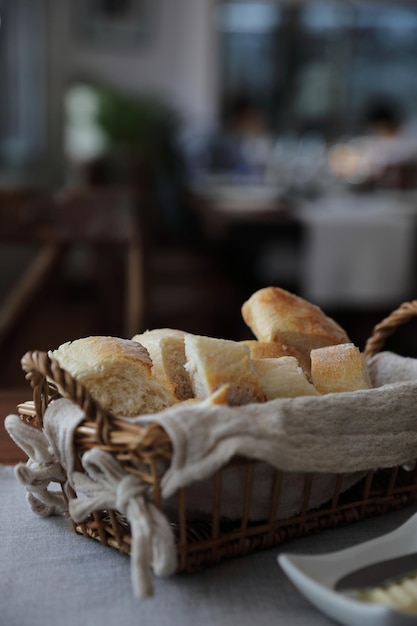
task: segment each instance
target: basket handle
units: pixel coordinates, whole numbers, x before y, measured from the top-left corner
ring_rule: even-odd
[[[410,321],[413,317],[417,316],[417,300],[413,300],[402,304],[374,327],[370,337],[368,338],[363,352],[365,359],[368,359],[382,349],[388,337],[394,333],[398,327],[403,325]]]
[[[33,390],[33,398],[37,417],[39,421],[37,425],[41,428],[43,416],[51,398],[59,397],[61,392],[83,410],[85,414],[94,419],[97,429],[97,441],[103,445],[109,442],[110,423],[113,416],[102,408],[98,402],[93,398],[85,386],[74,378],[64,369],[60,367],[58,361],[50,357],[47,353],[39,351],[25,353],[21,360],[21,365],[27,379],[30,383]],[[59,390],[54,391],[49,382],[55,383]]]

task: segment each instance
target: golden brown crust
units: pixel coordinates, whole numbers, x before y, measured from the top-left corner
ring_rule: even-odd
[[[347,343],[315,349],[311,351],[311,372],[313,384],[320,394],[355,391],[362,389],[367,389],[371,387],[371,383],[364,359],[358,348],[351,343]]]
[[[126,361],[139,361],[151,370],[152,362],[148,351],[144,346],[137,342],[112,336],[89,336],[64,343],[57,349],[51,352],[51,356],[58,359],[63,358],[70,359],[74,364],[77,362],[85,368],[87,363],[89,367],[101,362],[121,358]]]
[[[307,355],[312,349],[329,345],[350,342],[349,338],[346,333],[336,321],[329,317],[317,306],[292,293],[277,287],[266,287],[255,292],[242,306],[242,315],[245,322],[251,329],[257,339],[264,342],[278,341],[290,347],[295,348]]]
[[[174,392],[176,387],[152,377],[152,362],[145,347],[134,341],[108,336],[91,336],[65,343],[49,354],[59,362],[59,364],[88,389],[93,397],[106,409],[115,415],[130,417],[145,413],[154,413],[178,402]]]

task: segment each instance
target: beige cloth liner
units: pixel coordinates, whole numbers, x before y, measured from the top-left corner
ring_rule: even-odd
[[[140,422],[155,421],[165,428],[173,443],[172,464],[162,480],[163,496],[171,496],[179,487],[209,476],[237,454],[264,461],[282,470],[300,472],[352,472],[398,465],[417,457],[417,360],[385,352],[370,358],[369,367],[372,382],[388,379],[389,383],[368,390],[284,399],[238,407],[229,407],[221,405],[193,404],[177,405],[158,414],[136,418]],[[379,370],[387,370],[391,374],[378,375]]]
[[[322,475],[315,478],[310,501],[312,508],[319,506],[331,497],[335,484],[335,473],[347,473],[342,486],[343,491],[358,481],[366,470],[403,464],[417,457],[417,360],[386,352],[371,358],[369,368],[373,385],[384,385],[369,390],[320,396],[279,399],[266,403],[232,407],[203,403],[178,405],[151,417],[166,430],[173,444],[172,464],[162,479],[162,496],[168,499],[180,487],[189,485],[187,505],[199,512],[210,513],[212,485],[204,483],[204,491],[197,482],[211,476],[234,456],[239,455],[264,461],[267,465],[260,464],[255,471],[251,513],[251,519],[260,519],[267,515],[273,471],[270,466],[287,471],[278,517],[283,518],[295,515],[300,511],[305,472],[318,472]],[[231,469],[223,483],[223,513],[233,518],[242,514],[242,502],[240,496],[244,487],[244,474]],[[149,420],[149,416],[138,418],[140,422]]]

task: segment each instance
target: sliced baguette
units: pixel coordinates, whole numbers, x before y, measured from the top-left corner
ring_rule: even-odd
[[[164,381],[175,385],[175,395],[180,400],[187,400],[194,396],[189,375],[185,368],[185,353],[184,338],[185,332],[180,330],[168,328],[160,328],[146,331],[133,337],[133,341],[137,341],[147,349],[153,364],[152,372],[154,376],[158,377]]]
[[[315,396],[320,394],[308,380],[303,370],[300,366],[297,359],[292,356],[283,356],[276,358],[271,358],[253,359],[253,364],[260,383],[267,400],[271,400],[284,397],[294,397],[310,395]]]
[[[365,362],[363,356],[358,348],[352,343],[342,344],[315,349],[311,351],[311,374],[313,384],[320,394],[324,394],[336,392],[347,392],[370,388],[372,386]]]
[[[252,359],[272,359],[287,356],[295,357],[306,375],[309,377],[311,368],[310,361],[310,356],[293,347],[284,344],[278,341],[267,342],[255,340],[243,340],[243,343],[249,347]]]
[[[253,402],[261,402],[265,400],[265,396],[261,388],[250,357],[250,351],[248,347],[240,342],[197,335],[190,335],[186,334],[184,339],[186,358],[186,368],[190,376],[195,397],[202,399],[206,398],[224,385],[228,384],[227,397],[228,405],[241,405]]]
[[[158,412],[177,403],[173,385],[161,381],[152,376],[152,363],[148,352],[145,347],[134,341],[106,336],[92,336],[65,343],[49,353],[61,366],[86,387],[93,397],[105,409],[117,416],[131,417],[142,414]]]
[[[255,292],[242,306],[241,311],[244,320],[258,340],[264,342],[279,342],[308,356],[311,350],[325,346],[351,342],[346,333],[336,321],[329,317],[318,307],[298,296],[278,287],[266,287]]]

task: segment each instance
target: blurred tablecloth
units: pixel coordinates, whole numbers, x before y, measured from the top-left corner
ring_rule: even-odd
[[[386,192],[367,194],[339,194],[326,196],[315,201],[304,203],[298,215],[306,229],[302,279],[302,291],[305,298],[323,307],[337,305],[347,305],[396,307],[404,300],[415,297],[417,201],[416,194],[395,194]]]
[[[323,626],[334,623],[308,603],[281,571],[276,559],[278,551],[313,554],[342,549],[390,531],[408,519],[417,509],[413,506],[372,519],[289,542],[282,546],[217,564],[197,574],[183,574],[155,581],[155,597],[141,601],[134,598],[131,590],[129,558],[97,542],[74,534],[68,521],[63,518],[39,518],[31,512],[26,502],[24,489],[15,479],[12,467],[0,466],[0,485],[1,495],[0,518],[1,537],[0,548],[0,624],[6,626],[71,626],[78,624],[107,626],[122,625],[170,626],[178,624],[185,626],[254,626],[268,626],[285,623],[294,626]]]

